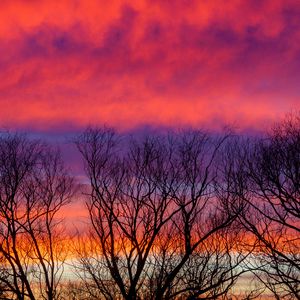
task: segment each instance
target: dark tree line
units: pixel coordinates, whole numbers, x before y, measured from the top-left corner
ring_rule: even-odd
[[[88,228],[74,239],[74,248],[64,248],[65,232],[57,214],[74,196],[75,189],[72,177],[67,173],[57,151],[42,143],[17,134],[2,134],[0,140],[0,287],[2,299],[132,299],[235,299],[240,278],[253,278],[258,286],[240,295],[241,299],[254,299],[263,296],[262,292],[271,293],[275,299],[300,299],[300,119],[296,114],[277,124],[263,137],[249,138],[241,137],[231,133],[218,135],[196,130],[174,132],[163,135],[151,135],[141,138],[125,139],[110,128],[88,129],[76,138],[75,144],[81,154],[89,184],[83,187],[88,215]],[[62,278],[68,251],[72,251],[74,276],[69,286]]]

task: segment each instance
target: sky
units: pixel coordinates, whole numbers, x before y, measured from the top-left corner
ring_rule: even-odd
[[[61,133],[80,130],[88,125],[110,125],[122,131],[149,127],[202,127],[218,128],[228,124],[234,124],[243,129],[258,129],[276,120],[286,113],[300,108],[300,2],[296,0],[159,0],[118,1],[112,0],[63,0],[59,1],[33,0],[0,0],[0,127],[44,133]]]
[[[82,173],[82,164],[67,137],[81,131],[88,125],[109,125],[120,131],[143,131],[149,128],[180,128],[184,127],[220,129],[226,124],[247,131],[262,130],[288,113],[300,109],[300,0],[71,0],[0,0],[0,129],[21,130],[56,141],[62,146],[64,159],[78,178]],[[82,217],[84,203],[67,208],[63,213],[72,222]]]

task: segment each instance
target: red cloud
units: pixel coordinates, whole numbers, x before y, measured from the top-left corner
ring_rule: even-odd
[[[178,126],[208,124],[212,126],[235,121],[242,127],[258,127],[266,119],[273,119],[292,108],[299,109],[300,49],[300,27],[298,23],[300,8],[298,1],[233,1],[131,1],[127,3],[121,1],[2,1],[0,5],[0,114],[1,124],[15,127],[30,126],[46,129],[63,123],[81,126],[91,123],[106,123],[125,129],[146,124],[158,126]]]

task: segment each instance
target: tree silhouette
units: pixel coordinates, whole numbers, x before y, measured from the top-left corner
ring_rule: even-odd
[[[239,216],[242,225],[256,237],[256,254],[253,258],[252,267],[257,270],[255,273],[259,280],[267,286],[277,299],[299,299],[300,287],[300,160],[300,117],[294,114],[274,127],[267,137],[245,142],[235,145],[236,150],[231,152],[232,160],[237,168],[229,174],[232,182],[230,192],[244,202],[247,207],[244,214]]]
[[[62,224],[56,216],[60,209],[70,201],[73,194],[73,181],[66,172],[64,168],[58,152],[38,141],[34,141],[20,134],[3,133],[0,138],[0,259],[1,265],[0,282],[5,288],[3,297],[22,299],[37,299],[41,297],[45,299],[57,299],[59,294],[58,283],[61,277],[63,269],[63,263],[66,254],[63,244]]]
[[[85,241],[78,250],[79,260],[77,267],[79,276],[85,281],[91,297],[111,299],[123,298],[128,299],[171,299],[181,296],[193,298],[201,296],[212,299],[227,292],[234,283],[238,275],[236,267],[243,258],[232,255],[231,251],[237,241],[232,238],[229,228],[237,218],[237,211],[228,210],[228,206],[224,206],[224,197],[219,197],[216,191],[217,177],[216,159],[223,144],[227,137],[213,138],[207,134],[199,131],[192,131],[169,135],[165,137],[149,136],[141,140],[132,140],[128,148],[123,147],[118,137],[112,129],[89,129],[77,139],[76,144],[84,159],[86,173],[90,181],[91,188],[88,194],[87,206],[89,213],[91,228]]]
[[[253,138],[238,137],[230,134],[212,135],[202,131],[185,131],[125,139],[110,128],[88,129],[76,139],[75,143],[82,156],[88,183],[82,185],[88,214],[88,228],[79,233],[75,242],[73,266],[77,279],[61,282],[70,245],[66,246],[67,235],[60,216],[61,209],[70,202],[75,192],[74,182],[65,169],[58,151],[46,144],[29,138],[22,134],[2,133],[0,137],[0,299],[156,299],[255,299],[263,296],[266,291],[271,292],[275,299],[300,299],[300,115],[292,115],[276,125],[266,136]],[[240,276],[246,272],[255,282],[255,287],[237,295],[234,289]]]

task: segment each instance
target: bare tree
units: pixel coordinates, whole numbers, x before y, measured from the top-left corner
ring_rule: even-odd
[[[231,248],[234,243],[230,236],[228,229],[236,221],[239,210],[228,210],[229,206],[224,205],[224,199],[216,192],[217,170],[215,162],[226,137],[214,138],[203,132],[193,131],[165,136],[149,136],[141,140],[131,140],[129,148],[123,147],[114,131],[109,129],[89,129],[77,139],[76,144],[84,159],[86,172],[90,182],[87,205],[91,224],[91,228],[85,242],[78,251],[79,263],[76,267],[79,275],[85,281],[91,297],[110,299],[171,299],[185,296],[214,298],[227,292],[238,276],[236,267],[243,258],[233,258]]]
[[[45,299],[57,299],[59,295],[58,283],[62,275],[64,261],[66,253],[64,247],[61,220],[56,216],[60,209],[69,202],[73,193],[73,181],[69,176],[64,168],[58,152],[53,150],[48,146],[38,141],[34,141],[21,134],[3,133],[0,138],[0,254],[2,269],[0,280],[1,284],[6,286],[5,294],[12,299],[36,299],[41,297]]]
[[[258,279],[265,284],[277,299],[300,299],[300,169],[300,121],[299,116],[295,115],[276,125],[268,136],[251,142],[247,142],[235,147],[239,152],[235,151],[234,160],[239,166],[230,176],[232,181],[231,192],[248,206],[245,214],[241,214],[239,218],[247,230],[255,236],[256,254],[252,260],[252,267],[258,269],[255,273]]]

